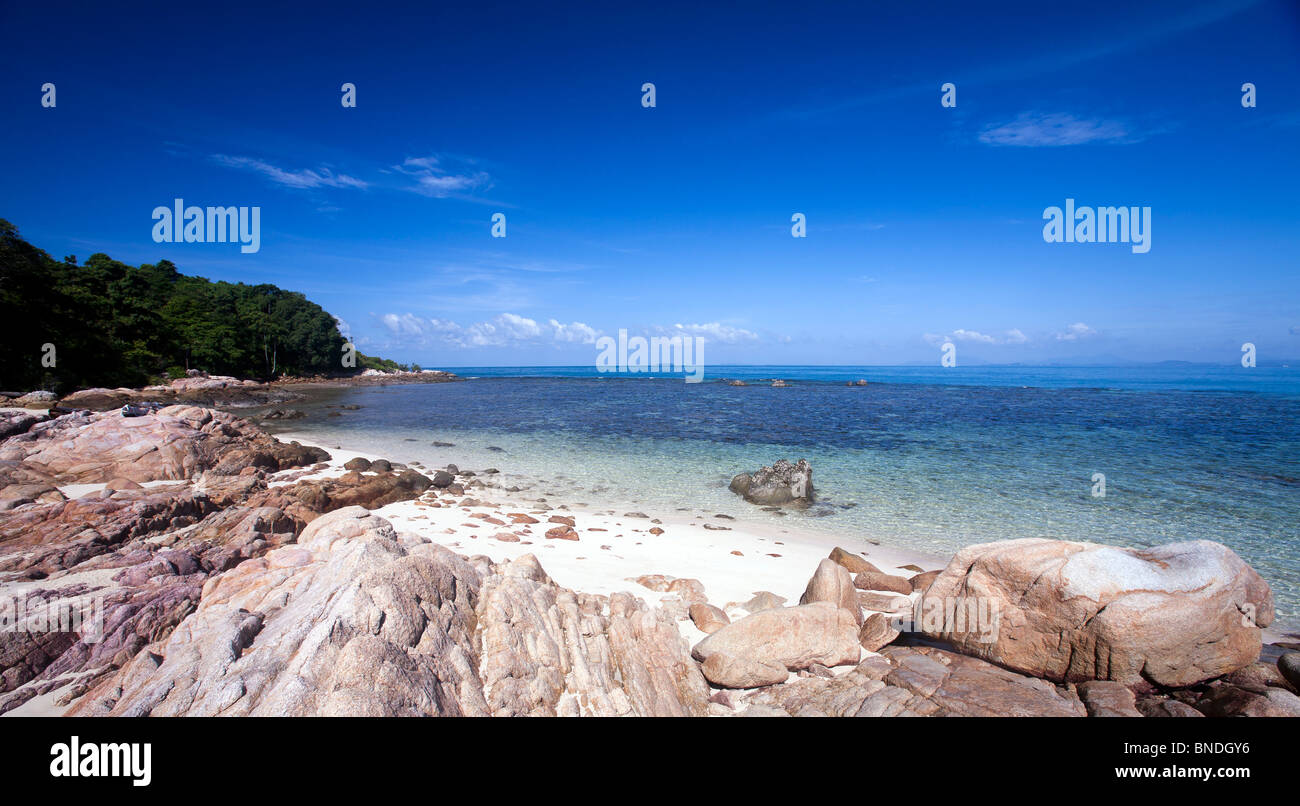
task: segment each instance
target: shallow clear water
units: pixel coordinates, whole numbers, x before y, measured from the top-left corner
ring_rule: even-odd
[[[1280,623],[1300,625],[1300,375],[1290,369],[1200,370],[1181,367],[1134,370],[976,368],[942,386],[928,381],[944,370],[915,368],[736,368],[725,377],[784,377],[796,384],[788,389],[610,376],[520,377],[558,369],[475,371],[480,377],[460,383],[331,390],[304,408],[311,417],[285,424],[295,432],[435,467],[452,461],[465,468],[499,467],[527,478],[552,499],[671,511],[687,508],[834,532],[945,555],[972,542],[1035,536],[1141,546],[1201,538],[1225,542],[1268,579],[1276,595]],[[742,502],[725,488],[731,476],[780,459],[809,459],[819,503],[779,518]],[[324,405],[359,404],[362,408],[329,418]],[[1105,473],[1105,497],[1094,497],[1093,473]],[[846,378],[871,379],[866,387],[845,387]],[[432,441],[453,442],[455,447],[433,448]]]

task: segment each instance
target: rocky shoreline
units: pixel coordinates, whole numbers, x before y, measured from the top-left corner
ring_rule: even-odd
[[[169,383],[136,389],[127,387],[81,389],[61,397],[49,391],[15,392],[0,392],[0,405],[61,413],[78,410],[103,411],[118,409],[128,404],[156,403],[189,405],[220,408],[246,408],[276,404],[302,399],[306,388],[335,388],[381,386],[417,383],[441,383],[463,380],[452,373],[436,370],[380,372],[374,369],[353,375],[330,377],[281,377],[267,383],[225,376],[211,376],[202,372],[193,372]]]
[[[1273,617],[1268,585],[1227,548],[1204,540],[1139,552],[1065,541],[1021,540],[967,547],[943,567],[928,570],[896,558],[745,534],[731,526],[678,524],[636,512],[579,513],[541,500],[500,502],[489,472],[421,468],[273,438],[242,418],[198,406],[173,405],[147,416],[78,412],[51,418],[11,409],[0,415],[0,598],[23,603],[25,621],[0,631],[0,713],[94,715],[925,715],[1162,716],[1299,715],[1297,654],[1260,638]],[[103,628],[52,629],[33,602],[98,608]],[[974,626],[925,619],[927,601],[973,615]],[[767,579],[777,590],[745,591]]]

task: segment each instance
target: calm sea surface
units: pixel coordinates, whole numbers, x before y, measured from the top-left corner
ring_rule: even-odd
[[[725,487],[731,476],[783,458],[807,458],[813,465],[818,504],[780,519],[782,523],[944,554],[974,542],[1032,536],[1143,546],[1199,538],[1221,541],[1234,549],[1272,583],[1282,623],[1300,626],[1300,369],[1164,366],[1119,368],[711,367],[706,383],[686,384],[679,378],[596,375],[591,368],[450,368],[469,380],[459,383],[331,390],[303,406],[309,417],[286,425],[295,432],[431,466],[455,462],[463,468],[501,467],[507,481],[529,485],[554,500],[725,513],[751,520],[779,520],[740,501]],[[1096,473],[1105,475],[1105,497],[1094,496]],[[776,389],[758,379],[784,378],[794,386]],[[721,378],[747,378],[752,385],[733,388]],[[362,407],[328,416],[341,403]],[[869,385],[845,387],[860,377]]]

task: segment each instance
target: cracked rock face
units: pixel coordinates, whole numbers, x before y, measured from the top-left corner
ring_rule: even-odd
[[[1026,539],[970,546],[960,551],[926,591],[925,599],[955,606],[955,612],[993,612],[998,622],[991,641],[988,632],[953,623],[922,624],[927,635],[951,642],[958,650],[1025,673],[1055,681],[1113,680],[1128,684],[1147,682],[1165,686],[1187,686],[1226,674],[1255,662],[1261,650],[1261,632],[1273,619],[1272,594],[1266,582],[1227,547],[1209,540],[1178,543],[1141,551],[1084,543],[1038,539]]]
[[[710,693],[671,617],[624,593],[609,597],[578,594],[555,585],[530,555],[497,567],[483,559],[467,560],[444,548],[397,536],[387,521],[354,506],[315,519],[293,545],[283,546],[209,580],[196,610],[164,640],[149,647],[77,703],[72,713],[80,715],[703,715]]]
[[[1044,681],[1019,675],[981,660],[930,647],[886,647],[880,655],[869,656],[849,672],[829,679],[813,676],[752,692],[739,705],[773,710],[763,715],[819,716],[1086,716],[1086,710],[1076,695]]]
[[[22,628],[0,630],[0,715],[44,694],[56,693],[61,707],[136,658],[144,647],[164,640],[197,609],[206,582],[294,541],[308,523],[328,511],[355,504],[371,507],[418,496],[430,482],[415,471],[299,481],[268,489],[265,472],[328,458],[317,449],[281,443],[242,420],[217,412],[173,406],[151,417],[125,418],[118,415],[64,415],[0,443],[0,453],[13,458],[0,461],[0,493],[14,490],[13,484],[48,487],[49,494],[23,500],[0,495],[0,589],[6,625],[22,619]],[[105,489],[68,500],[53,486],[106,477]],[[53,609],[80,617],[76,623],[41,623]],[[144,488],[138,482],[172,481],[176,481]]]

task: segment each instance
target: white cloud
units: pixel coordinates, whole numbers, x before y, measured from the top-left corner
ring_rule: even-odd
[[[344,174],[336,174],[324,167],[318,169],[286,170],[257,159],[248,157],[235,157],[218,154],[211,159],[228,167],[252,171],[264,175],[273,182],[293,188],[308,189],[324,187],[364,189],[369,186],[367,182]]]
[[[952,332],[952,336],[956,341],[975,342],[993,344],[999,343],[996,337],[971,330],[959,329]]]
[[[598,331],[581,322],[576,322],[566,325],[561,323],[554,319],[550,319],[549,324],[553,329],[554,339],[558,342],[589,344],[593,344],[599,335]]]
[[[933,345],[939,345],[946,341],[979,343],[993,345],[1005,345],[1024,344],[1029,342],[1029,338],[1017,327],[1006,331],[1002,335],[982,333],[978,331],[962,329],[953,330],[947,337],[931,333],[924,333],[921,339]]]
[[[474,323],[464,329],[463,344],[470,346],[502,346],[535,339],[543,332],[535,320],[509,313],[503,313],[492,320]]]
[[[1098,335],[1099,332],[1082,322],[1078,322],[1068,326],[1064,332],[1059,332],[1055,334],[1056,340],[1067,341],[1074,341]]]
[[[1068,114],[1048,114],[1025,112],[1009,123],[987,128],[978,137],[984,144],[1033,147],[1078,145],[1093,142],[1133,142],[1134,138],[1126,126],[1116,121],[1078,118]]]
[[[702,324],[675,324],[669,331],[685,335],[699,336],[715,340],[719,342],[732,344],[744,341],[755,341],[759,338],[757,334],[751,331],[722,324],[717,322]]]
[[[379,319],[393,337],[402,342],[412,344],[426,344],[436,342],[463,348],[473,347],[506,346],[530,342],[542,342],[549,339],[559,343],[593,344],[601,332],[581,322],[564,324],[551,317],[545,327],[533,319],[507,312],[492,318],[464,325],[448,320],[418,317],[410,313],[401,314],[391,313],[381,315]]]
[[[393,166],[393,170],[415,179],[415,185],[406,187],[407,190],[430,197],[443,198],[472,191],[490,188],[493,184],[490,175],[483,171],[473,169],[467,164],[456,167],[455,162],[465,162],[437,156],[407,158],[401,165]]]

